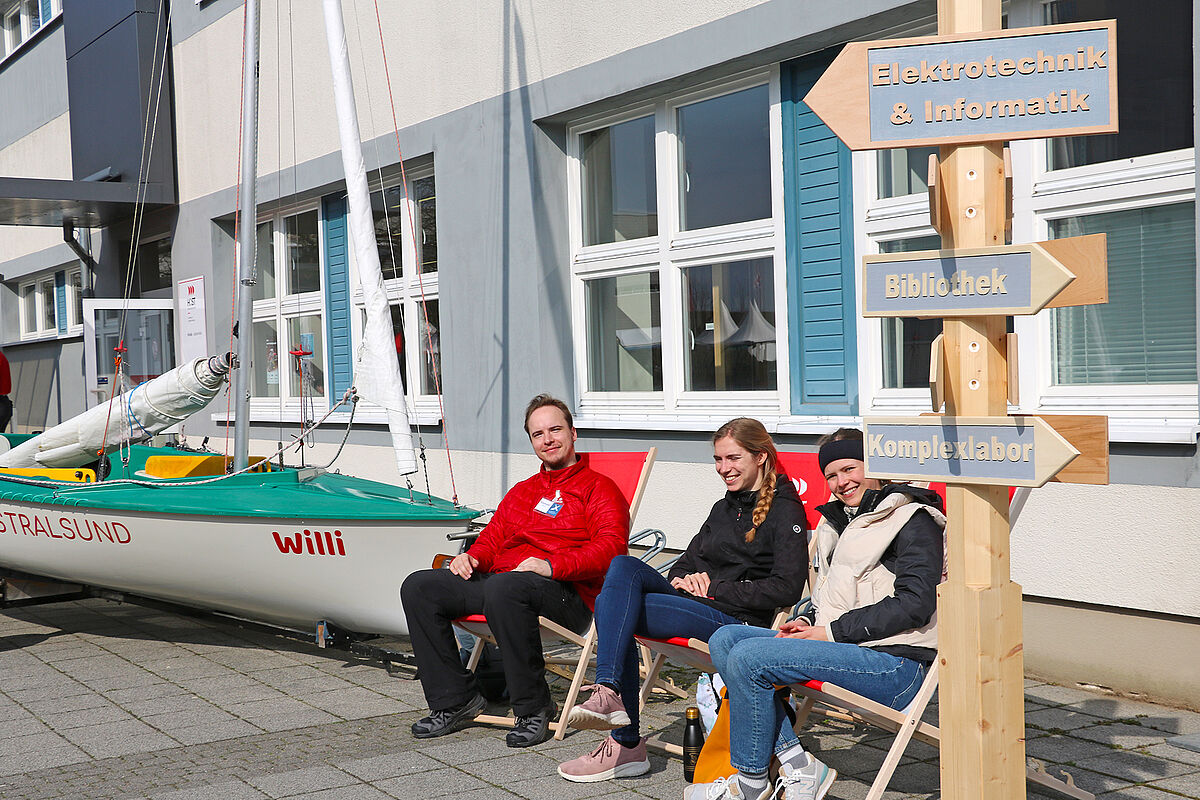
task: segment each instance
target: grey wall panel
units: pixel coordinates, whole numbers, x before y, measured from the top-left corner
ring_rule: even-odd
[[[0,150],[68,111],[67,84],[63,26],[60,18],[49,25],[49,30],[39,31],[37,41],[27,44],[23,50],[0,65],[0,82],[4,87],[4,111],[0,115]]]
[[[90,405],[92,399],[85,395],[83,372],[83,345],[79,338],[5,346],[4,353],[10,364],[13,387],[11,398],[15,407],[10,431],[23,432],[45,429],[81,413]]]

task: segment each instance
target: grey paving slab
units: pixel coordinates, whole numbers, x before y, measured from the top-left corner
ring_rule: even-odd
[[[1141,752],[1154,757],[1194,765],[1200,767],[1200,752],[1174,746],[1168,741],[1164,744],[1140,749]]]
[[[266,796],[260,791],[240,780],[234,780],[203,786],[191,787],[150,795],[148,800],[260,800]]]
[[[423,753],[413,751],[403,750],[402,751],[368,758],[334,763],[338,768],[364,781],[373,782],[380,779],[396,777],[443,768],[443,763]]]
[[[479,789],[496,791],[497,787],[481,778],[451,767],[445,767],[441,769],[417,772],[402,776],[372,781],[372,785],[390,796],[404,798],[433,797],[451,795],[457,795]]]
[[[332,766],[320,765],[313,767],[251,778],[248,783],[273,798],[281,798],[328,789],[360,784],[360,779]]]
[[[1168,736],[1165,732],[1149,727],[1121,722],[1101,721],[1103,723],[1077,729],[1071,732],[1073,736],[1098,742],[1113,747],[1128,749],[1150,746],[1164,742]]]
[[[1025,716],[1026,726],[1042,732],[1060,733],[1094,725],[1104,720],[1100,717],[1084,713],[1071,706],[1043,707],[1032,711],[1027,710]]]
[[[1167,760],[1136,752],[1115,750],[1103,755],[1077,762],[1078,766],[1096,772],[1121,778],[1131,783],[1145,783],[1188,773],[1198,772],[1197,766]]]
[[[1168,778],[1151,781],[1149,785],[1171,792],[1189,797],[1200,797],[1200,772],[1192,772]]]
[[[372,786],[361,784],[360,785],[328,789],[315,792],[297,795],[293,795],[294,800],[391,800],[392,796]]]

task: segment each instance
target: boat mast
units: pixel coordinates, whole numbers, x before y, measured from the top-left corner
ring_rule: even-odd
[[[241,170],[239,194],[239,223],[237,235],[237,264],[238,278],[237,303],[236,368],[234,372],[234,409],[235,416],[234,471],[243,469],[249,465],[249,418],[250,374],[253,335],[252,316],[254,269],[256,249],[256,177],[259,17],[258,0],[246,0],[245,13]]]

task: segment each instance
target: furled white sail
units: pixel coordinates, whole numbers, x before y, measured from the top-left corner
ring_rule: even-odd
[[[66,468],[83,466],[97,460],[99,451],[113,452],[123,445],[143,441],[179,422],[205,407],[215,397],[228,376],[232,355],[196,359],[142,384],[108,402],[103,403],[28,440],[0,455],[0,467],[29,467]]]
[[[348,223],[366,309],[366,324],[354,371],[354,385],[360,396],[386,409],[398,468],[402,476],[417,470],[391,319],[378,255],[352,85],[344,26],[339,0],[325,0],[324,9],[342,156],[348,191]]]

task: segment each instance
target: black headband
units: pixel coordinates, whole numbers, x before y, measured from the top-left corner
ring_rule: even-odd
[[[818,457],[820,468],[823,474],[829,463],[843,459],[852,459],[860,461],[864,461],[863,439],[842,439],[829,442],[820,447]]]

